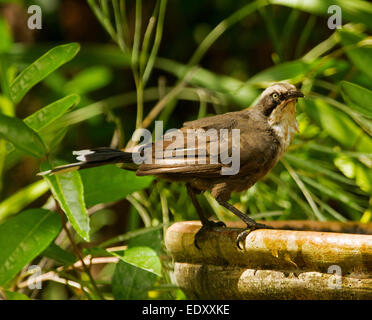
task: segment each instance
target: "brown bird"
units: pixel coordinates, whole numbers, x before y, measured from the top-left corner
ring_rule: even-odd
[[[224,222],[214,222],[207,219],[195,196],[204,191],[209,190],[218,203],[226,208],[246,223],[247,229],[240,233],[237,239],[237,247],[250,231],[261,228],[272,228],[263,224],[259,224],[244,213],[240,211],[228,202],[233,191],[242,191],[251,187],[272,169],[287,149],[296,131],[298,131],[296,117],[296,106],[297,98],[305,96],[293,86],[287,83],[277,83],[264,90],[257,103],[252,107],[239,111],[204,118],[184,123],[183,127],[177,131],[168,132],[155,142],[138,146],[136,150],[129,152],[107,148],[98,148],[74,152],[80,162],[62,166],[40,173],[40,175],[58,173],[112,163],[124,163],[123,168],[135,170],[138,176],[155,175],[166,180],[185,182],[189,194],[202,223],[202,227],[195,237],[195,244],[199,249],[198,240],[203,231],[216,227],[224,226]]]

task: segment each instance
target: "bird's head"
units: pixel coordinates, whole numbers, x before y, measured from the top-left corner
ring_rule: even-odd
[[[263,91],[256,106],[257,110],[262,114],[270,126],[274,130],[286,147],[287,147],[293,137],[295,131],[298,131],[296,117],[296,103],[298,98],[304,97],[303,93],[297,89],[294,85],[287,83],[276,83]]]
[[[272,123],[279,123],[283,117],[287,114],[295,114],[296,110],[296,103],[297,99],[304,96],[302,92],[296,89],[294,85],[287,83],[276,83],[263,91],[257,104],[260,110],[268,120]]]

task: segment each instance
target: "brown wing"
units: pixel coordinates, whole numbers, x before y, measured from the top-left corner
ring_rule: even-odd
[[[218,148],[221,141],[225,141],[225,144],[228,149],[224,154],[231,154],[232,143],[231,142],[231,130],[237,128],[242,111],[230,113],[201,119],[185,123],[183,128],[166,134],[158,141],[152,144],[151,160],[149,156],[147,163],[141,164],[136,175],[172,174],[185,175],[196,175],[200,177],[209,177],[220,176],[221,168],[225,165],[221,163],[221,155]],[[220,129],[225,129],[229,134],[221,135]],[[198,134],[204,134],[201,139]],[[197,136],[192,136],[193,132]]]

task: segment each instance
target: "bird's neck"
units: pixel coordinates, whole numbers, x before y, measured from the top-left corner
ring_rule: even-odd
[[[269,119],[268,121],[269,125],[276,135],[280,143],[280,152],[279,156],[283,155],[289,146],[297,130],[298,133],[298,127],[296,119],[296,109],[295,102],[290,102],[290,105],[286,105],[286,110],[281,113],[280,115]]]

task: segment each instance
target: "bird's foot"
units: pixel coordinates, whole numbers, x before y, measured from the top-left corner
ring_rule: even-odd
[[[226,225],[224,222],[220,221],[216,222],[208,220],[208,221],[203,223],[202,226],[196,234],[195,233],[194,240],[194,244],[196,248],[201,249],[199,245],[198,244],[200,241],[205,231],[209,231],[215,229],[215,228],[226,227]]]
[[[245,248],[245,240],[249,233],[257,229],[273,229],[273,227],[264,224],[256,223],[247,223],[247,229],[246,229],[240,233],[239,234],[237,237],[236,242],[237,247],[241,250],[244,250]]]

